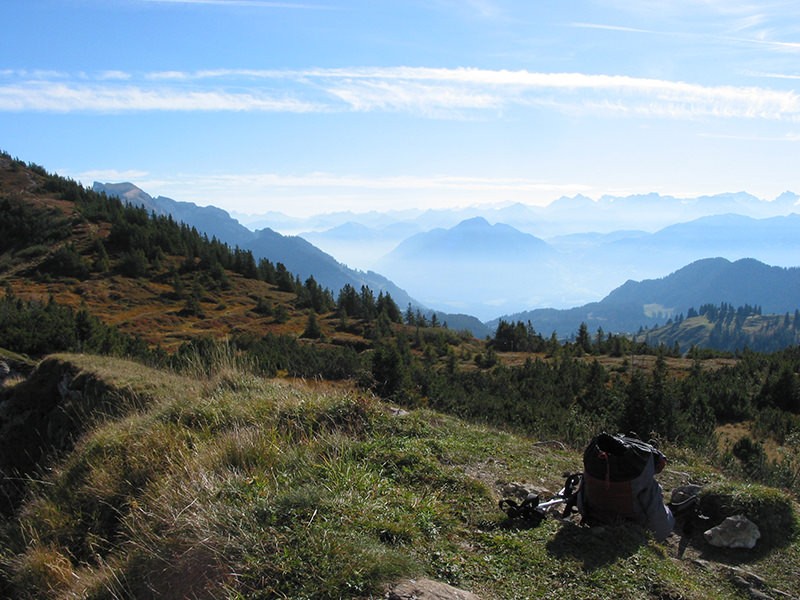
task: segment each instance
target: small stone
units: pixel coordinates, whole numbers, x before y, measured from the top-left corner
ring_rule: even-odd
[[[468,591],[462,590],[446,584],[427,579],[422,579],[416,580],[410,579],[398,583],[389,590],[384,597],[388,600],[480,600],[477,596]]]
[[[761,535],[757,526],[744,515],[736,515],[727,518],[719,525],[704,532],[704,536],[707,542],[716,547],[731,548],[741,548],[752,549]]]

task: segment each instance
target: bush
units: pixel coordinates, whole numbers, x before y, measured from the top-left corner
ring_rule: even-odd
[[[41,267],[42,270],[58,277],[74,277],[80,279],[85,279],[89,276],[90,268],[89,263],[71,246],[64,246],[55,251],[52,256],[47,259]]]

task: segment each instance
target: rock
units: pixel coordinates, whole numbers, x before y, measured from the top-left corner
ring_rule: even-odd
[[[677,487],[672,490],[670,500],[671,504],[679,504],[697,496],[702,490],[702,486],[691,484],[690,484]]]
[[[409,579],[396,584],[386,593],[385,598],[389,600],[480,600],[479,597],[470,592],[459,589],[443,583],[427,579]]]
[[[508,482],[501,485],[499,489],[501,495],[505,498],[517,498],[515,499],[523,500],[530,495],[536,495],[543,497],[553,495],[545,488],[532,486],[528,484],[516,482]]]
[[[502,485],[500,491],[503,497],[510,497],[524,499],[529,493],[527,486],[516,482],[509,482]]]
[[[752,549],[761,535],[757,526],[743,515],[736,515],[727,518],[719,525],[704,532],[704,536],[707,542],[716,547],[733,548],[741,548]]]

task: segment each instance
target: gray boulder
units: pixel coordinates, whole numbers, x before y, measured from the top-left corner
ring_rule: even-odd
[[[716,547],[731,548],[741,548],[752,549],[761,535],[760,531],[757,526],[744,515],[736,515],[727,518],[720,524],[704,532],[704,536],[707,542]]]

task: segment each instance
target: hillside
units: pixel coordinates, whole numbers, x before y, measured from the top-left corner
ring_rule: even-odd
[[[213,206],[201,207],[189,202],[180,202],[160,196],[154,198],[131,183],[104,183],[94,182],[93,190],[144,208],[157,215],[169,216],[180,223],[186,223],[211,238],[215,238],[231,246],[239,247],[250,251],[256,260],[263,258],[284,265],[287,270],[304,281],[309,277],[313,277],[317,283],[337,293],[346,285],[358,290],[365,286],[376,293],[389,293],[402,308],[410,305],[421,310],[428,316],[436,315],[440,322],[447,322],[452,329],[469,331],[477,337],[483,337],[489,333],[485,326],[474,316],[456,312],[427,309],[392,281],[377,272],[351,269],[300,236],[284,236],[267,226],[252,232],[243,226],[226,212]]]
[[[698,308],[704,304],[730,304],[735,307],[747,305],[759,306],[764,314],[778,314],[793,313],[800,305],[800,268],[786,268],[770,266],[751,259],[742,259],[732,262],[722,257],[697,261],[662,278],[642,281],[629,281],[612,291],[601,301],[566,310],[541,309],[514,314],[503,319],[530,321],[537,330],[548,334],[555,330],[559,336],[567,336],[575,333],[583,322],[593,331],[601,328],[607,332],[620,332],[635,333],[642,327],[652,327],[686,314],[690,308]],[[497,320],[486,325],[496,326]]]
[[[333,314],[333,299],[322,294],[315,282],[301,283],[298,276],[264,258],[256,262],[251,252],[207,239],[168,216],[149,217],[149,210],[128,206],[80,187],[76,183],[49,174],[42,168],[0,155],[0,197],[5,217],[0,225],[0,275],[5,299],[14,298],[27,302],[52,303],[89,315],[150,346],[172,352],[182,345],[202,337],[221,338],[246,334],[257,338],[265,335],[300,334],[306,326],[310,308],[321,312],[325,303],[330,321],[321,316],[318,324],[329,343],[368,345],[360,334],[355,319],[349,325],[350,331],[335,331],[340,322]]]
[[[800,484],[796,432],[800,427],[800,353],[795,349],[722,358],[710,353],[683,358],[624,336],[593,336],[584,326],[573,342],[547,338],[521,323],[505,325],[486,341],[443,327],[439,319],[410,309],[403,313],[389,295],[345,286],[336,298],[310,278],[305,283],[282,266],[204,236],[167,215],[155,216],[3,155],[0,167],[0,355],[5,362],[0,389],[0,597],[104,598],[177,596],[204,598],[365,598],[379,596],[390,582],[423,577],[474,591],[480,598],[585,597],[587,588],[599,597],[736,598],[755,591],[797,593],[797,580],[784,567],[799,564],[793,498]],[[522,488],[558,489],[565,471],[579,469],[582,445],[601,431],[648,431],[672,458],[661,480],[668,490],[687,480],[706,484],[709,516],[720,519],[727,510],[744,511],[759,523],[764,537],[754,553],[716,552],[695,532],[660,545],[632,525],[590,530],[549,518],[537,528],[506,519],[496,502]]]
[[[153,598],[162,596],[204,598],[373,598],[398,581],[427,578],[468,590],[485,600],[516,598],[642,598],[721,599],[800,596],[800,546],[787,535],[798,526],[788,497],[776,490],[728,481],[691,453],[667,449],[672,461],[660,479],[667,491],[688,479],[706,484],[705,496],[729,511],[742,511],[760,523],[764,537],[755,551],[721,551],[706,544],[700,534],[676,536],[659,545],[632,525],[589,529],[553,518],[534,528],[507,520],[496,504],[508,483],[528,481],[528,488],[557,490],[563,471],[577,469],[581,454],[424,410],[402,411],[346,387],[259,378],[242,369],[232,357],[222,358],[210,377],[194,370],[180,374],[157,371],[132,362],[81,355],[48,357],[29,379],[2,393],[3,429],[25,427],[15,410],[39,412],[52,435],[62,440],[60,458],[50,455],[30,486],[21,506],[0,530],[0,593],[14,598]],[[45,400],[40,390],[60,390],[50,409],[29,404]]]
[[[376,292],[387,291],[404,307],[409,303],[418,306],[418,302],[389,280],[377,273],[359,271],[349,268],[300,237],[282,235],[267,226],[254,232],[241,225],[226,212],[213,206],[201,207],[189,202],[180,202],[161,196],[153,197],[130,183],[104,183],[95,182],[93,186],[94,191],[117,197],[138,206],[142,206],[158,215],[169,215],[177,221],[193,226],[200,232],[230,245],[250,250],[256,259],[267,258],[273,262],[284,264],[288,271],[299,276],[303,281],[312,275],[321,285],[337,292],[347,284],[359,290],[363,284]]]
[[[774,352],[788,347],[797,346],[800,342],[800,312],[796,309],[793,313],[762,315],[753,307],[741,307],[704,305],[698,310],[691,310],[688,317],[668,321],[665,325],[641,331],[634,336],[634,340],[667,347],[676,347],[685,353],[692,348],[732,352],[736,352],[745,349],[761,352]]]

